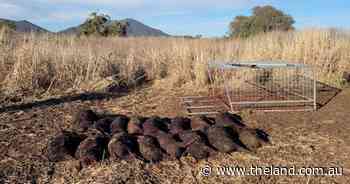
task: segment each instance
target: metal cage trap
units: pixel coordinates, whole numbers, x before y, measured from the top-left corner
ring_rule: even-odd
[[[302,64],[295,64],[268,62],[267,61],[256,63],[210,63],[208,68],[208,73],[210,84],[208,95],[202,96],[191,96],[181,97],[181,102],[189,115],[202,115],[215,114],[221,111],[238,112],[247,109],[258,111],[310,111],[317,110],[316,97],[316,75],[312,67]]]

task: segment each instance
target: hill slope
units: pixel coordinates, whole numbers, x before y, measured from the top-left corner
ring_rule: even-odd
[[[130,36],[169,36],[169,35],[158,29],[153,28],[142,23],[136,20],[132,19],[125,19],[120,21],[125,22],[127,22],[129,26],[128,25],[127,31],[127,35]]]
[[[79,27],[81,26],[75,26],[77,27],[72,27],[59,31],[58,34],[69,34],[67,35],[74,34],[78,34],[79,30]]]
[[[8,21],[14,23],[16,26],[16,31],[21,32],[27,33],[30,32],[38,32],[42,33],[49,32],[49,31],[41,27],[30,22],[25,20],[17,21],[6,19],[0,19],[0,21]]]

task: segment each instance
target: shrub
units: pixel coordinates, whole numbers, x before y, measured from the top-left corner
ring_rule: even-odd
[[[126,33],[127,23],[123,23],[118,21],[111,21],[111,19],[108,15],[104,14],[98,14],[94,11],[85,22],[80,26],[80,30],[79,35],[90,36],[90,35],[101,36],[126,36]]]
[[[293,25],[295,21],[292,17],[277,9],[271,6],[258,6],[253,9],[253,16],[237,16],[230,24],[230,37],[241,37],[245,38],[249,36],[254,35],[258,33],[265,32],[263,33],[274,31],[286,31],[294,29]]]

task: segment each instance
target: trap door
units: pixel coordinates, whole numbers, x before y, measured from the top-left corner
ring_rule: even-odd
[[[219,97],[211,96],[187,96],[185,97],[181,97],[181,102],[183,106],[186,111],[187,115],[211,115],[219,113],[217,112],[222,112],[229,111],[229,109],[228,105],[224,103],[225,100]]]

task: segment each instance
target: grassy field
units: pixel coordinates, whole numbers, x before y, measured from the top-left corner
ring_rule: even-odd
[[[30,95],[44,93],[52,94],[69,89],[89,89],[93,83],[101,79],[114,74],[120,71],[123,76],[127,77],[139,67],[145,68],[151,80],[165,80],[169,88],[180,87],[185,84],[190,84],[199,87],[205,86],[207,82],[206,66],[209,61],[218,60],[282,60],[297,63],[305,63],[316,67],[319,80],[340,87],[342,72],[350,70],[350,37],[348,33],[334,30],[310,29],[295,32],[276,32],[260,35],[243,40],[237,39],[192,39],[170,38],[80,38],[68,36],[40,35],[23,35],[9,36],[4,31],[0,32],[0,83],[4,92],[25,92]]]

